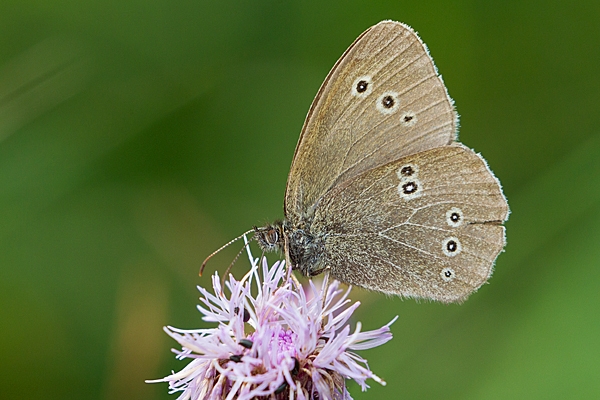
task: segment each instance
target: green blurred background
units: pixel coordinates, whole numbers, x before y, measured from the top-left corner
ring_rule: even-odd
[[[364,353],[372,369],[389,383],[362,393],[356,385],[349,386],[354,398],[459,399],[552,399],[600,397],[600,295],[600,4],[596,1],[563,2],[525,1],[291,1],[29,1],[1,0],[0,13],[0,395],[1,399],[168,399],[167,384],[145,385],[144,379],[160,378],[183,367],[168,350],[176,345],[160,328],[167,324],[183,328],[200,327],[195,284],[209,285],[209,279],[196,277],[200,262],[214,249],[252,226],[282,217],[282,200],[289,166],[303,120],[314,95],[334,62],[363,30],[383,19],[400,20],[414,27],[428,45],[461,115],[461,141],[483,154],[503,184],[512,212],[507,228],[508,246],[498,260],[493,280],[461,306],[402,300],[354,289],[353,298],[364,302],[356,315],[366,330],[379,327],[398,314],[392,343]],[[208,272],[226,269],[238,246],[209,263]],[[234,268],[238,274],[249,266],[243,259]]]

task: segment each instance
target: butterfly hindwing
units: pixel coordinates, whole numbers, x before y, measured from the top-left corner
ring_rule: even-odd
[[[497,180],[479,155],[462,145],[454,144],[417,153],[365,172],[334,188],[321,199],[311,227],[314,232],[318,232],[325,241],[323,261],[335,278],[348,283],[405,297],[428,298],[444,302],[460,301],[481,286],[491,275],[494,261],[505,245],[503,221],[508,217],[508,206]]]

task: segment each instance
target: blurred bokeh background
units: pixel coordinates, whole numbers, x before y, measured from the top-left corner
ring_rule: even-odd
[[[461,141],[483,154],[503,184],[512,212],[507,228],[508,246],[499,258],[492,281],[461,306],[402,300],[354,289],[353,298],[363,303],[356,316],[366,330],[375,328],[400,315],[393,327],[394,340],[381,348],[363,352],[373,370],[389,383],[362,394],[356,384],[349,387],[355,399],[378,398],[513,399],[600,398],[600,68],[600,3],[596,1],[335,1],[323,2],[156,0],[132,1],[91,0],[86,2],[2,0],[0,7],[0,398],[5,399],[168,399],[167,384],[145,385],[144,379],[160,378],[186,365],[175,360],[169,349],[177,344],[161,331],[163,324],[186,328],[204,327],[195,308],[198,295],[195,284],[207,285],[210,279],[197,277],[198,267],[208,253],[252,226],[281,218],[284,187],[297,138],[310,103],[332,64],[363,30],[383,19],[400,20],[414,27],[428,45],[461,115]],[[214,258],[207,271],[225,270],[238,246]],[[233,270],[238,274],[249,266],[242,258]]]

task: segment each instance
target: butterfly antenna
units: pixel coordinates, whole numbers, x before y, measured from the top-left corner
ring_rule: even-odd
[[[239,257],[246,248],[248,246],[249,246],[250,242],[248,242],[244,244],[244,245],[237,254],[231,263],[225,271],[222,276],[221,281],[221,288],[225,287],[225,280],[233,266]],[[246,234],[250,232],[250,231],[245,233],[242,237]]]
[[[254,229],[252,229],[235,238],[230,241],[229,242],[222,246],[211,254],[204,260],[200,268],[199,272],[199,276],[202,276],[205,267],[210,258],[211,258],[219,252],[236,241],[240,239],[246,235],[254,231]],[[243,251],[240,251],[232,263],[229,267],[227,271],[229,271],[234,262],[235,262],[241,253]],[[246,246],[246,245],[241,249],[243,250]]]

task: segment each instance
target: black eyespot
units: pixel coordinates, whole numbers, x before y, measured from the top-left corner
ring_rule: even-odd
[[[241,339],[238,343],[243,347],[247,349],[251,349],[253,345],[253,343],[251,340],[247,339]]]
[[[393,107],[395,103],[395,101],[393,97],[389,95],[387,96],[385,96],[382,100],[382,106],[388,109]]]
[[[445,282],[449,282],[455,278],[455,276],[454,271],[450,268],[444,268],[441,272],[441,277]]]
[[[418,188],[418,185],[415,183],[417,182],[410,182],[403,184],[402,187],[404,194],[411,194],[415,192]]]
[[[366,91],[368,87],[368,82],[364,80],[362,80],[358,82],[356,86],[356,90],[358,93],[362,93]]]
[[[442,249],[441,249],[446,256],[450,257],[454,257],[461,253],[462,251],[462,246],[458,238],[454,237],[452,237],[445,239],[442,243]]]
[[[464,215],[462,210],[456,207],[453,207],[446,211],[445,215],[447,224],[451,227],[454,228],[458,227],[463,224],[463,219]],[[460,242],[459,244],[459,250],[460,248]]]
[[[401,171],[400,171],[403,176],[412,176],[414,173],[414,169],[410,166],[406,166],[402,168]]]
[[[401,116],[400,122],[407,127],[410,127],[416,124],[417,120],[417,117],[415,112],[411,111],[405,111]]]
[[[449,240],[446,244],[446,247],[449,252],[455,252],[458,248],[458,244],[453,240]]]

